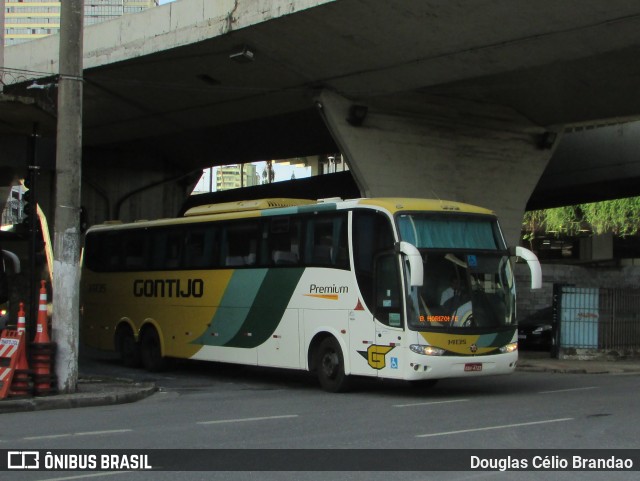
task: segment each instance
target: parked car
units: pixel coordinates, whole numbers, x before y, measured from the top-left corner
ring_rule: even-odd
[[[554,347],[556,342],[556,328],[553,317],[553,307],[549,306],[534,313],[518,321],[518,338],[519,348],[525,350],[532,349],[551,351]]]

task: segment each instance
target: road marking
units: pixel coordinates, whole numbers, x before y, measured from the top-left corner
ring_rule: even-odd
[[[528,426],[560,422],[570,421],[575,418],[559,418],[561,419],[556,419],[523,423],[512,424],[508,425],[492,426],[488,427],[454,431],[419,435],[416,435],[416,437],[420,438],[440,436],[448,435],[492,430],[513,428],[518,427]]]
[[[572,388],[568,389],[558,390],[545,391],[537,392],[540,394],[559,393],[577,391],[588,390],[595,389],[599,388],[596,386],[592,386],[590,387]]]
[[[50,435],[34,436],[21,438],[24,440],[33,440],[52,439],[68,437],[77,436],[88,436],[110,434],[116,434],[120,433],[131,432],[131,429],[121,429],[117,430],[100,431],[88,432],[70,433],[62,434]]]
[[[432,402],[413,403],[407,404],[399,404],[393,405],[393,407],[400,408],[406,407],[423,406],[452,403],[465,402],[469,401],[469,399],[459,399],[457,400],[434,401]]]
[[[248,418],[243,418],[222,420],[218,420],[197,422],[196,424],[206,425],[213,424],[233,423],[244,422],[271,420],[281,419],[294,418],[298,417],[298,415],[281,415],[279,416],[258,417]]]
[[[105,476],[109,476],[121,474],[125,474],[126,473],[130,475],[131,471],[114,471],[110,472],[105,472],[86,474],[54,478],[44,478],[38,481],[66,481],[71,480],[91,478]]]

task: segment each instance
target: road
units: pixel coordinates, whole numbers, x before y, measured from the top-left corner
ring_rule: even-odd
[[[126,369],[112,362],[90,364],[90,369],[141,380],[155,379],[161,392],[134,404],[1,415],[0,449],[219,449],[312,448],[335,449],[513,449],[531,448],[552,450],[572,448],[599,449],[626,449],[639,447],[637,428],[640,421],[640,375],[589,375],[518,372],[512,376],[466,380],[443,380],[434,388],[420,389],[398,382],[358,381],[352,392],[344,394],[324,393],[309,374],[219,364],[183,363],[160,375]],[[180,479],[364,479],[363,473],[249,473],[245,472],[201,473],[190,472]],[[96,475],[110,479],[174,479],[176,473],[39,473],[12,473],[11,479],[40,480],[93,479]],[[368,473],[366,479],[494,479],[499,474],[488,472],[457,472],[411,473]],[[603,473],[562,473],[520,472],[507,474],[513,479],[602,479]],[[607,479],[629,479],[630,473],[606,473]]]

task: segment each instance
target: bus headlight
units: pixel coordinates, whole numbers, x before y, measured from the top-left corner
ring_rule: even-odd
[[[444,354],[446,350],[432,346],[419,344],[410,344],[410,350],[418,354],[432,356],[440,356]]]
[[[511,353],[517,350],[518,346],[517,342],[507,344],[499,349],[501,353]]]

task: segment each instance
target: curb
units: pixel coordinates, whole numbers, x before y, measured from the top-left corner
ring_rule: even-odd
[[[158,388],[154,383],[142,383],[124,382],[120,380],[113,382],[101,380],[99,384],[102,389],[92,392],[84,392],[80,390],[76,393],[26,398],[27,399],[10,399],[0,401],[0,414],[14,412],[24,412],[98,406],[131,403],[141,400],[157,392]],[[88,384],[97,384],[94,380]]]

